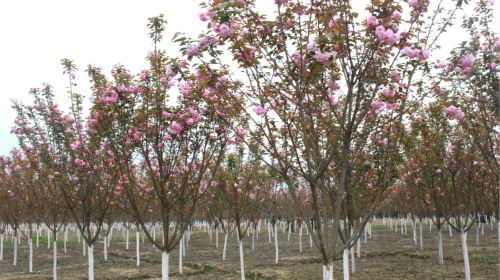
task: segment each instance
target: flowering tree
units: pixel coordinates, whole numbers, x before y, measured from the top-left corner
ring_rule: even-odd
[[[108,140],[110,152],[117,160],[121,181],[119,188],[121,193],[126,196],[133,212],[133,217],[141,226],[148,239],[162,252],[162,279],[168,279],[168,263],[169,253],[177,246],[187,227],[190,219],[194,214],[196,205],[211,183],[217,167],[223,156],[227,140],[228,128],[221,122],[212,105],[225,103],[228,98],[214,98],[208,101],[203,99],[205,79],[211,79],[203,69],[191,69],[187,61],[168,58],[164,52],[158,48],[166,23],[162,16],[149,19],[150,36],[155,48],[148,56],[149,68],[140,73],[138,79],[134,79],[123,67],[115,67],[110,82],[97,67],[89,67],[88,71],[93,85],[94,101],[91,111],[91,119],[104,131],[100,135]],[[157,241],[146,224],[148,210],[141,207],[156,208],[162,228],[162,242]],[[144,205],[137,201],[144,198],[152,202]],[[175,101],[175,89],[181,92]]]
[[[474,15],[464,20],[462,26],[468,34],[469,39],[453,50],[448,61],[443,61],[440,65],[442,71],[440,76],[446,83],[446,90],[440,91],[436,98],[440,100],[453,100],[454,104],[447,108],[447,113],[452,116],[454,112],[459,112],[460,124],[468,134],[472,135],[472,139],[477,151],[481,154],[482,163],[488,170],[488,183],[484,186],[489,188],[488,196],[492,198],[495,206],[493,210],[497,218],[500,214],[500,190],[496,188],[499,178],[499,164],[498,160],[499,138],[498,116],[500,111],[499,82],[500,78],[497,63],[499,61],[500,39],[496,33],[491,20],[493,13],[492,5],[494,1],[480,0],[474,8]]]
[[[61,194],[72,217],[83,237],[88,247],[88,279],[94,279],[94,269],[93,244],[97,242],[102,225],[112,200],[117,178],[115,171],[116,163],[111,152],[108,152],[109,144],[101,137],[93,118],[84,118],[82,105],[83,97],[74,91],[76,68],[72,61],[66,59],[62,61],[64,73],[68,75],[69,81],[68,93],[70,97],[71,105],[69,114],[64,114],[56,102],[50,86],[46,86],[41,89],[33,89],[31,92],[34,98],[34,105],[23,105],[15,102],[14,106],[18,112],[18,116],[14,130],[26,146],[30,146],[36,151],[47,171],[48,178],[56,185]]]
[[[239,151],[228,155],[223,165],[222,164],[214,182],[217,184],[216,190],[218,198],[223,201],[223,206],[228,212],[228,221],[234,221],[234,225],[237,234],[238,240],[240,259],[240,269],[241,279],[245,279],[243,241],[244,237],[252,223],[256,219],[260,217],[261,204],[262,196],[267,193],[267,184],[266,179],[268,179],[263,168],[259,162],[251,158],[245,160],[244,150]],[[226,250],[227,236],[226,232],[224,243],[224,251]]]
[[[271,20],[259,12],[253,1],[228,1],[214,0],[205,5],[199,19],[209,22],[209,31],[195,40],[176,36],[186,55],[202,67],[217,71],[221,76],[216,83],[206,84],[208,99],[215,93],[233,98],[232,106],[244,106],[247,118],[252,125],[251,131],[245,131],[238,122],[231,125],[233,132],[249,135],[244,142],[260,149],[264,161],[271,166],[270,159],[276,161],[274,165],[294,198],[299,185],[305,185],[311,192],[311,208],[318,226],[314,240],[322,257],[326,279],[332,279],[332,259],[352,242],[348,240],[339,246],[339,222],[344,212],[343,205],[349,183],[359,181],[351,171],[361,168],[359,159],[373,157],[388,163],[369,167],[376,176],[377,188],[386,188],[397,173],[389,158],[398,150],[397,143],[401,130],[399,123],[404,115],[412,111],[411,100],[423,97],[412,87],[427,75],[426,62],[440,35],[451,21],[457,8],[453,4],[450,13],[445,13],[441,3],[429,12],[429,1],[409,1],[409,17],[403,18],[403,3],[392,1],[372,1],[367,19],[361,20],[349,1],[312,1],[308,2],[281,0],[275,1],[275,11]],[[385,146],[377,151],[365,148],[377,142]],[[325,223],[325,211],[333,218],[331,226]],[[355,239],[359,234],[352,233],[349,239]],[[367,137],[373,132],[375,134],[371,140]],[[297,205],[304,205],[295,199]]]

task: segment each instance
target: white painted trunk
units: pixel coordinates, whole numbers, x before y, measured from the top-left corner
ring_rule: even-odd
[[[93,249],[93,245],[89,245],[87,249],[88,249],[87,256],[88,254],[88,280],[94,280],[94,258]]]
[[[312,234],[309,234],[309,243],[311,249],[313,245]]]
[[[461,237],[461,241],[463,254],[464,264],[464,278],[465,280],[469,280],[471,279],[470,272],[470,266],[468,253],[467,242],[467,232],[462,232],[460,233]]]
[[[343,270],[344,280],[349,280],[349,249],[344,249],[343,252]]]
[[[48,239],[47,244],[47,249],[50,250],[51,242],[51,236],[50,231],[47,230],[47,241]]]
[[[40,229],[37,229],[36,234],[36,247],[39,248],[39,243]],[[1,261],[1,257],[0,259]]]
[[[243,247],[243,243],[241,239],[239,242],[239,246],[240,264],[240,268],[241,280],[245,280],[245,276],[244,261]]]
[[[14,249],[13,256],[13,265],[16,266],[17,264],[17,251],[18,245],[17,236],[14,236],[13,239],[13,245]]]
[[[179,268],[179,274],[182,275],[183,273],[183,249],[184,243],[183,241],[184,237],[185,236],[181,237],[179,244],[179,264],[178,262]]]
[[[299,252],[302,253],[302,231],[303,229],[301,224],[299,231]]]
[[[252,250],[255,250],[255,229],[253,229],[252,232],[252,244],[251,246]]]
[[[28,241],[29,251],[29,273],[32,273],[33,271],[33,250],[32,241],[31,237]]]
[[[476,224],[476,232],[475,245],[478,246],[479,246],[479,245],[480,241],[479,243],[480,229],[480,225],[479,220]]]
[[[82,245],[83,249],[82,248],[83,252],[83,256],[86,256],[86,252],[87,246],[86,247],[86,242],[85,239],[83,243],[82,241]]]
[[[223,254],[223,260],[227,259],[226,258],[227,243],[228,235],[229,234],[225,233],[224,238]]]
[[[328,265],[323,265],[323,280],[333,280],[333,263],[332,263]]]
[[[210,227],[208,227],[208,232],[210,240],[210,244],[211,243],[213,242],[212,233],[212,228]]]
[[[4,260],[3,259],[3,251],[4,247],[3,244],[4,240],[3,233],[1,233],[0,236],[0,261]]]
[[[417,234],[416,229],[416,222],[412,222],[413,236],[414,245],[417,246],[418,244]]]
[[[64,239],[63,242],[64,252],[66,255],[67,251],[67,236],[68,236],[67,232],[67,228],[65,227],[63,239]]]
[[[218,247],[219,241],[219,234],[218,227],[216,227],[216,232],[215,239],[216,239],[215,246],[217,250],[219,246]]]
[[[360,242],[361,244],[359,237],[357,240],[357,258],[360,258],[360,251],[361,247]]]
[[[453,236],[452,233],[452,229],[450,225],[448,226],[449,230],[449,236],[452,237]]]
[[[126,245],[125,247],[127,251],[129,248],[129,230],[127,227],[126,232],[126,242],[125,246]]]
[[[268,235],[269,243],[272,243],[271,236],[271,230],[270,223],[266,224],[268,225],[267,229],[268,227]]]
[[[140,235],[139,231],[136,231],[136,266],[140,267]]]
[[[57,257],[58,259],[57,252],[57,241],[54,241],[53,248],[53,280],[57,280]]]
[[[291,222],[288,226],[288,232],[287,241],[289,242],[290,241],[291,231]]]
[[[351,265],[351,269],[352,273],[355,273],[355,262],[354,251],[354,247],[351,247],[350,250]]]
[[[165,251],[163,251],[162,254],[162,280],[168,280],[169,278],[169,254]]]
[[[423,250],[424,246],[423,248],[423,229],[422,222],[420,222],[419,232],[420,236],[420,250]]]
[[[108,255],[107,251],[108,247],[107,242],[108,244],[108,238],[106,235],[103,239],[103,243],[104,257],[104,261],[107,261],[108,259]]]
[[[440,229],[438,231],[438,262],[440,265],[444,264],[443,247],[442,237],[442,233]]]
[[[278,264],[279,258],[279,252],[278,239],[277,228],[277,224],[275,223],[274,229],[275,235],[274,233],[275,245],[275,263]]]

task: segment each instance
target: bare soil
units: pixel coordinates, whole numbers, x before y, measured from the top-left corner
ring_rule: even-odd
[[[463,261],[459,235],[455,233],[450,237],[447,230],[443,231],[445,264],[441,266],[437,264],[437,232],[426,227],[424,231],[424,251],[413,245],[411,226],[408,225],[406,236],[391,231],[378,220],[372,227],[373,236],[366,244],[361,240],[361,258],[356,258],[356,272],[351,274],[351,279],[463,279]],[[246,279],[321,279],[322,267],[319,254],[315,248],[309,248],[309,237],[303,232],[303,253],[299,254],[298,233],[293,233],[290,242],[286,241],[286,234],[279,233],[280,260],[278,265],[274,263],[275,252],[273,243],[269,243],[265,225],[255,245],[255,250],[251,250],[251,236],[244,238],[245,262]],[[195,230],[191,238],[184,260],[184,275],[178,275],[178,249],[170,254],[170,279],[211,279],[239,279],[239,256],[236,237],[230,236],[228,243],[227,259],[222,261],[223,234],[219,234],[219,249],[215,249],[215,233],[211,244],[208,234],[202,230]],[[115,232],[108,253],[108,262],[103,261],[102,241],[94,247],[96,279],[160,279],[161,265],[161,254],[149,242],[141,243],[141,266],[136,268],[135,255],[135,233],[131,232],[129,250],[125,250],[125,245],[121,232]],[[28,273],[28,249],[26,240],[22,240],[19,249],[17,266],[12,266],[12,244],[9,236],[4,242],[4,260],[0,262],[0,280],[52,279],[52,250],[47,250],[47,240],[41,237],[39,247],[34,249],[34,273]],[[472,279],[499,279],[499,250],[497,230],[485,225],[484,234],[480,236],[480,246],[475,245],[475,228],[470,229],[468,240]],[[63,243],[59,241],[58,279],[86,279],[87,266],[87,257],[82,255],[82,245],[77,242],[75,236],[70,235],[67,254],[63,254]],[[342,279],[342,259],[334,261],[334,279]]]

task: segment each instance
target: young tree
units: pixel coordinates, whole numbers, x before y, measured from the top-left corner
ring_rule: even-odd
[[[296,194],[299,184],[310,189],[312,212],[318,227],[313,238],[321,255],[325,272],[323,279],[333,278],[332,261],[350,242],[340,242],[338,229],[344,211],[342,207],[351,177],[356,178],[350,171],[363,168],[352,164],[358,156],[358,146],[363,147],[369,132],[376,131],[384,135],[388,146],[379,157],[383,161],[397,150],[398,137],[401,133],[400,118],[411,110],[410,100],[422,98],[421,93],[415,91],[414,84],[422,81],[426,75],[426,62],[440,35],[450,23],[458,7],[453,6],[447,14],[441,2],[429,12],[429,1],[409,1],[410,8],[403,8],[404,3],[393,1],[372,1],[368,7],[369,17],[361,19],[350,1],[299,1],[277,0],[272,18],[265,16],[258,11],[253,0],[230,1],[214,0],[202,6],[207,9],[200,14],[200,19],[208,22],[209,31],[195,41],[178,35],[176,41],[180,43],[186,56],[202,67],[218,72],[224,77],[215,83],[205,85],[209,93],[217,93],[221,96],[233,96],[233,107],[244,103],[245,115],[251,124],[247,144],[259,148],[265,162],[270,165],[272,159],[282,180],[287,186],[297,205],[301,205]],[[377,182],[385,189],[398,173],[390,161],[377,167]],[[234,132],[241,131],[242,127],[236,123],[230,126]],[[333,224],[326,226],[327,217],[332,217]],[[403,10],[408,10],[408,17],[403,17]],[[306,223],[311,232],[311,223]]]
[[[211,79],[203,69],[195,69],[196,74],[189,74],[190,68],[188,61],[168,58],[164,52],[158,48],[166,22],[162,16],[149,19],[150,36],[155,48],[148,56],[149,68],[139,74],[139,79],[135,79],[122,67],[118,66],[113,71],[112,80],[108,80],[97,67],[89,67],[88,71],[93,85],[94,102],[91,109],[91,115],[99,129],[103,131],[100,135],[109,141],[109,153],[117,159],[117,167],[124,183],[121,187],[134,213],[133,217],[153,244],[162,251],[162,279],[168,279],[168,264],[169,254],[177,245],[181,239],[195,210],[196,205],[211,183],[217,167],[223,156],[228,136],[229,129],[224,125],[211,105],[229,102],[228,98],[213,98],[208,101],[203,99],[205,79]],[[149,221],[144,207],[154,207],[159,214],[159,220],[162,226],[162,242],[157,241],[145,223]],[[146,205],[138,203],[138,197],[147,197],[152,203]],[[182,94],[175,97],[175,89],[179,90]]]

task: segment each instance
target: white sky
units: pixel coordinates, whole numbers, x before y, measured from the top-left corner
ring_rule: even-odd
[[[9,133],[16,113],[11,107],[11,99],[29,102],[29,88],[38,87],[43,83],[51,83],[64,109],[67,99],[65,95],[66,79],[62,74],[60,58],[69,58],[74,60],[80,70],[85,69],[88,64],[94,64],[102,67],[107,75],[114,64],[121,63],[134,73],[146,67],[145,57],[151,46],[146,25],[148,17],[163,13],[168,21],[167,32],[163,46],[174,56],[176,48],[169,41],[175,32],[183,32],[190,36],[196,36],[205,26],[198,18],[200,0],[79,0],[1,0],[0,6],[0,155],[6,155],[17,143],[17,139]],[[456,30],[442,38],[450,44],[443,47],[452,47],[465,38]],[[86,74],[81,70],[76,80],[79,84],[78,90],[85,94],[89,94]],[[265,8],[272,7],[273,0],[259,0],[260,6]],[[499,6],[496,2],[494,23],[498,30]]]

